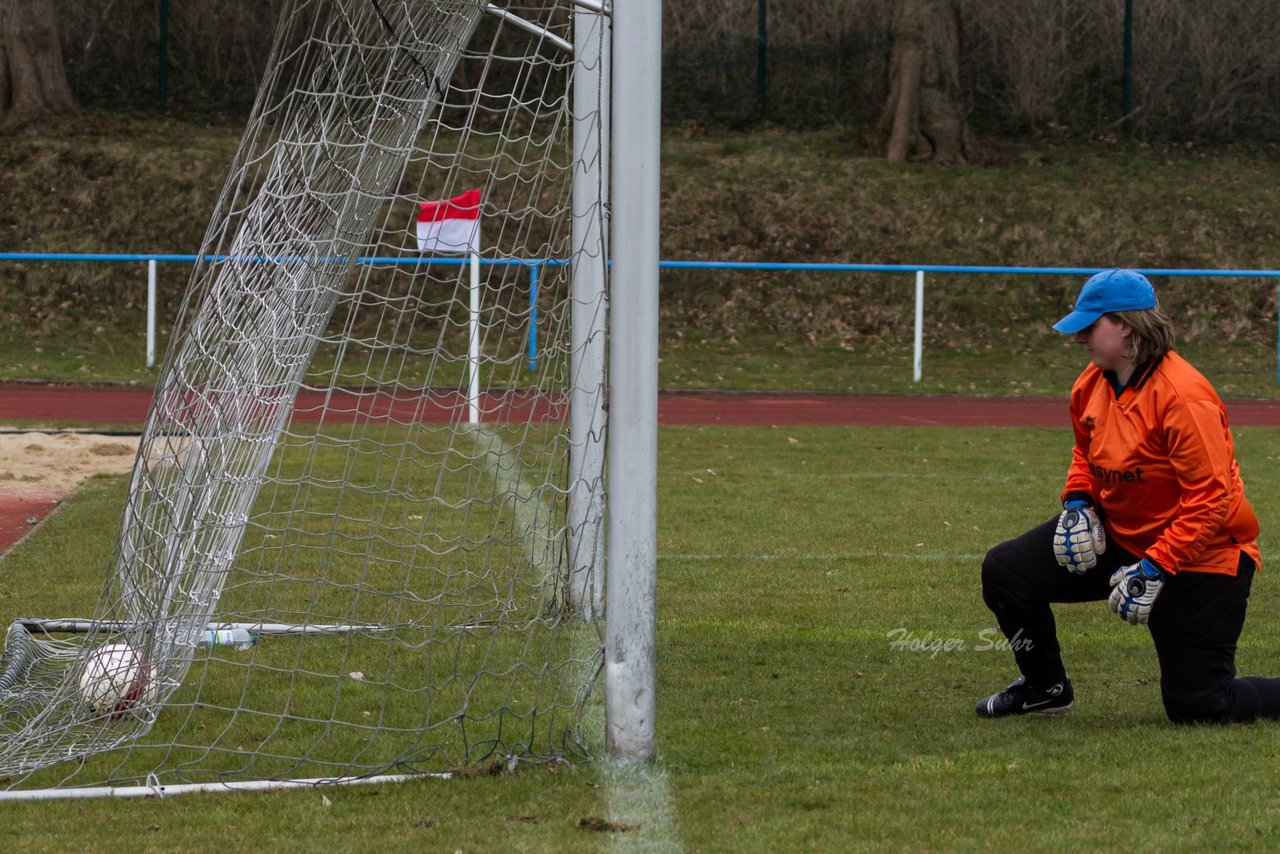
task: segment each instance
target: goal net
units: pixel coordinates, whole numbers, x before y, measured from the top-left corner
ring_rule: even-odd
[[[13,614],[0,670],[0,777],[12,788],[194,784],[439,772],[470,765],[581,755],[591,743],[583,718],[601,663],[602,631],[598,622],[604,380],[584,354],[602,352],[604,291],[574,281],[605,282],[601,109],[608,90],[574,52],[575,39],[596,57],[607,38],[605,17],[563,0],[528,0],[498,8],[482,0],[294,0],[282,13],[272,59],[206,235],[156,387],[101,599],[82,620]],[[106,645],[129,655],[103,658]]]

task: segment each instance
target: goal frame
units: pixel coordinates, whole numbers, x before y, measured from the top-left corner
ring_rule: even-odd
[[[606,757],[617,764],[645,763],[654,759],[656,734],[657,397],[661,75],[661,0],[616,0],[613,13],[611,101],[628,107],[613,111],[611,130],[611,230],[610,377],[608,451],[609,488],[605,654]]]
[[[574,266],[570,280],[571,396],[569,411],[569,492],[565,506],[571,559],[566,602],[581,619],[603,624],[603,694],[606,760],[621,764],[651,761],[655,755],[656,601],[658,223],[660,131],[661,3],[624,0],[625,11],[583,0],[572,0],[574,92],[572,212],[571,231]],[[0,793],[0,800],[51,797],[127,797],[156,792],[150,775],[146,786],[88,786],[60,796],[56,790],[14,790]],[[246,781],[247,788],[310,785],[405,777],[396,773],[355,777],[338,774],[331,778]],[[222,783],[164,786],[168,793],[234,789]],[[51,625],[39,620],[41,630],[81,633],[83,626]],[[614,116],[610,103],[625,100],[627,111]],[[107,625],[95,620],[87,631],[92,635]],[[489,5],[487,10],[508,19],[508,14]]]

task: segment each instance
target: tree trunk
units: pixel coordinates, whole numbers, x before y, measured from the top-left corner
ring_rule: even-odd
[[[888,133],[886,157],[893,162],[920,159],[950,164],[965,163],[974,145],[962,105],[959,75],[959,28],[955,0],[899,0],[895,10],[892,28],[893,45],[890,60],[890,96],[881,120],[881,128]]]
[[[58,31],[56,13],[52,0],[0,0],[0,131],[8,131],[45,120],[50,117],[77,113],[79,109],[65,76]]]

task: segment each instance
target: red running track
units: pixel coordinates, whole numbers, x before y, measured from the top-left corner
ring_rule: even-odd
[[[672,392],[659,395],[659,422],[666,425],[860,425],[978,427],[1067,427],[1067,404],[1064,398],[1013,398],[946,395],[851,395],[837,394]],[[120,427],[143,423],[153,394],[149,387],[18,384],[0,386],[0,425],[21,421],[45,424],[108,425]],[[313,422],[327,404],[330,419],[354,419],[357,415],[401,421],[446,422],[465,418],[466,402],[455,392],[431,392],[409,400],[383,394],[340,391],[330,396],[316,392],[303,392],[298,397],[293,417]],[[0,554],[21,537],[62,499],[61,495],[0,490]],[[561,403],[516,393],[505,397],[486,397],[482,402],[486,420],[564,417]],[[1280,400],[1227,400],[1228,413],[1233,426],[1280,426]],[[208,397],[183,401],[184,406],[212,406]]]
[[[670,392],[659,395],[659,423],[678,425],[859,425],[1006,427],[1067,427],[1066,397],[1013,398],[952,395],[866,395],[721,392]],[[141,425],[153,395],[149,387],[99,386],[21,385],[0,385],[0,425],[17,421],[90,425]],[[455,392],[432,392],[410,399],[343,390],[328,397],[329,419],[348,419],[360,415],[404,421],[445,422],[465,418],[465,401]],[[514,393],[505,397],[487,396],[481,401],[488,420],[501,421],[527,417],[556,418],[564,416],[561,402]],[[1280,426],[1280,400],[1232,400],[1227,401],[1228,414],[1234,426]],[[325,393],[303,391],[298,397],[294,418],[313,422],[327,402]]]

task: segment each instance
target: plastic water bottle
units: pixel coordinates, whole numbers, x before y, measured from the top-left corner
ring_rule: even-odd
[[[237,650],[247,650],[253,647],[258,641],[258,636],[241,627],[211,630],[205,632],[202,637],[204,644],[212,647],[227,646]]]

